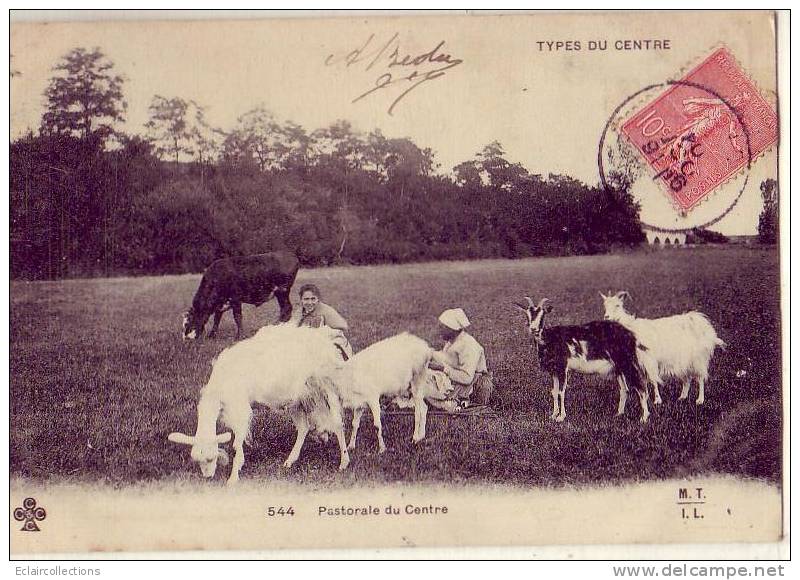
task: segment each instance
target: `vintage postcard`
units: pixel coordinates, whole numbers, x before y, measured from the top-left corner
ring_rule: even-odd
[[[10,35],[10,557],[231,556],[277,550],[552,546],[736,544],[726,557],[749,559],[748,545],[780,545],[787,533],[786,504],[788,276],[781,255],[788,249],[788,216],[782,213],[782,111],[787,18],[771,11],[583,12],[560,13],[215,15],[45,14],[12,11]]]

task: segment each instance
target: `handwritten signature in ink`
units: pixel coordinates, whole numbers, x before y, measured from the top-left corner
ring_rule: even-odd
[[[361,46],[345,54],[330,54],[325,60],[325,66],[342,66],[346,69],[353,67],[367,71],[374,70],[380,72],[374,82],[374,86],[352,99],[353,104],[375,93],[383,92],[391,87],[399,87],[403,89],[390,105],[387,111],[391,116],[399,102],[415,89],[427,82],[443,77],[450,70],[462,64],[463,60],[443,52],[445,41],[440,41],[433,49],[414,55],[401,51],[399,34],[395,33],[390,39],[381,45],[373,32]]]

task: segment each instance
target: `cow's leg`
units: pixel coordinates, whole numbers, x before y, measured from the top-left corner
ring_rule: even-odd
[[[278,322],[286,322],[290,320],[292,312],[292,307],[290,299],[290,289],[280,286],[274,290],[274,295],[279,305],[280,311]]]
[[[214,318],[212,327],[208,334],[208,338],[214,338],[216,335],[223,313],[222,308],[214,312]]]
[[[205,331],[205,327],[209,318],[210,314],[205,314],[195,319],[194,326],[194,339],[202,339],[204,335]]]
[[[231,305],[235,322],[237,328],[236,339],[237,341],[240,337],[242,329],[242,307],[241,302],[232,302]]]

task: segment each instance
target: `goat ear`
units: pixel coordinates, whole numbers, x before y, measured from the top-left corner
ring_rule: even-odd
[[[168,440],[172,442],[180,444],[193,445],[195,438],[192,436],[177,432],[173,432],[168,435]]]
[[[216,442],[224,444],[231,440],[232,436],[232,432],[227,432],[216,435]]]
[[[513,305],[517,308],[523,311],[527,311],[528,309],[528,307],[523,305],[520,303],[516,302],[512,302]]]
[[[218,462],[223,466],[227,466],[229,462],[229,456],[227,452],[223,449],[219,448],[218,451]]]
[[[632,302],[632,298],[629,292],[622,290],[624,291],[619,291],[617,294],[618,297],[624,300],[626,299]]]
[[[543,308],[543,310],[547,313],[549,313],[553,311],[553,306],[550,304],[546,304]]]

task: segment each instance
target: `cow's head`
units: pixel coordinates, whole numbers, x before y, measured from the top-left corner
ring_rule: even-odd
[[[232,434],[228,432],[216,435],[214,438],[207,440],[177,432],[173,432],[168,435],[169,441],[180,444],[191,445],[191,459],[199,465],[203,477],[210,478],[214,476],[218,462],[227,465],[228,461],[228,453],[218,445],[230,441]]]
[[[625,300],[630,298],[630,294],[626,291],[620,291],[615,294],[606,296],[602,292],[600,295],[603,301],[604,311],[604,318],[607,320],[611,320],[618,321],[626,317],[628,314],[625,309]]]
[[[544,329],[544,319],[546,314],[552,311],[552,307],[548,298],[542,298],[537,306],[530,297],[525,296],[526,304],[514,302],[514,306],[521,310],[525,313],[527,320],[527,328],[529,333],[533,334],[537,343],[541,343]]]
[[[204,317],[197,314],[193,307],[184,313],[182,326],[183,330],[183,340],[192,340],[201,338],[203,334],[205,325],[208,319],[208,315]]]

